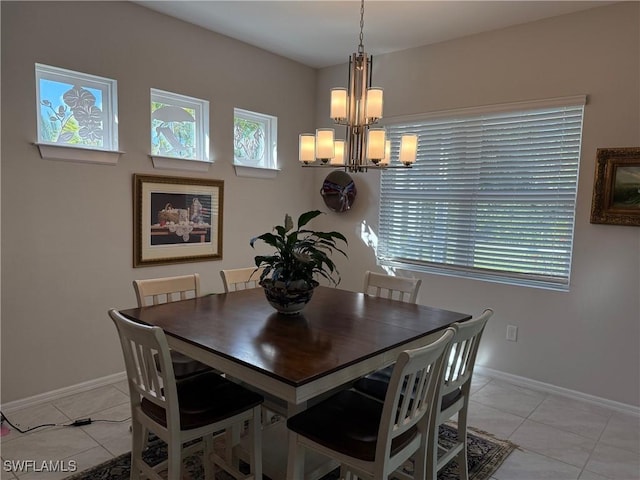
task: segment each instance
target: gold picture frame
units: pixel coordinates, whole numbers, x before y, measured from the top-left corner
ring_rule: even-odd
[[[133,267],[139,267],[222,259],[223,196],[225,183],[221,180],[133,174],[134,221],[134,256]]]
[[[640,226],[640,147],[631,147],[629,148],[602,148],[597,150],[597,155],[591,213],[591,223],[598,224],[606,224],[632,226]]]

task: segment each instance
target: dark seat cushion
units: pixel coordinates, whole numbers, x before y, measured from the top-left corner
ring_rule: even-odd
[[[392,374],[394,365],[391,365],[383,369],[374,372],[356,381],[353,387],[358,391],[384,402],[385,397]]]
[[[379,400],[379,401],[384,402],[387,391],[393,370],[393,365],[377,371],[360,379],[354,383],[353,387],[358,391]],[[450,406],[462,396],[461,389],[457,389],[442,397],[442,401],[441,410],[444,410]]]
[[[349,390],[345,390],[292,417],[287,420],[287,425],[291,430],[320,444],[335,451],[366,461],[374,461],[377,441],[377,436],[382,414],[383,404],[357,392]],[[392,455],[408,444],[417,435],[417,428],[413,427],[392,441]]]
[[[176,380],[181,380],[188,377],[202,373],[213,371],[213,368],[177,351],[171,350],[170,353]],[[156,353],[155,357],[156,367],[160,370],[159,358]]]
[[[264,401],[262,396],[211,372],[186,379],[177,384],[178,397],[180,412],[181,430],[188,430],[198,428],[237,414],[259,405]],[[143,412],[161,425],[166,426],[166,419],[165,410],[157,405],[143,398],[141,405]]]

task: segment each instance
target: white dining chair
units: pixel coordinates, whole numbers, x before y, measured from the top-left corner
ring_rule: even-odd
[[[419,279],[382,274],[374,272],[368,271],[365,274],[363,292],[370,295],[392,299],[403,301],[410,303],[416,303],[422,281]]]
[[[157,480],[182,478],[182,456],[200,449],[204,450],[203,463],[205,479],[214,480],[216,465],[237,479],[262,480],[261,433],[260,411],[263,397],[212,372],[191,377],[179,383],[175,380],[168,344],[162,328],[139,324],[128,319],[114,309],[110,309],[109,314],[117,328],[124,357],[130,395],[132,428],[131,479],[150,478]],[[213,449],[214,435],[234,428],[242,429],[246,422],[250,449],[249,474],[243,474],[229,461],[231,445],[225,445],[225,459]],[[167,444],[168,459],[156,466],[150,466],[143,458],[143,436],[148,429]],[[187,442],[202,440],[184,448]],[[227,441],[235,436],[226,434]],[[158,474],[166,469],[166,476]]]
[[[157,278],[141,280],[134,280],[133,283],[139,308],[140,307],[154,305],[196,297],[200,296],[200,277],[198,273],[187,275]]]
[[[476,318],[462,322],[458,322],[453,325],[456,333],[452,340],[446,356],[433,412],[429,423],[430,449],[427,453],[427,480],[436,480],[438,472],[453,459],[455,458],[460,469],[460,480],[468,480],[466,443],[470,390],[477,353],[482,334],[489,318],[493,315],[493,310],[487,309]],[[385,399],[391,381],[393,366],[375,372],[357,381],[353,386],[355,390],[381,402]],[[452,418],[457,413],[457,440],[447,448],[438,443],[439,426]]]
[[[468,408],[471,393],[470,390],[478,349],[486,324],[494,313],[492,309],[485,309],[483,313],[476,318],[455,324],[456,333],[453,338],[442,370],[436,407],[429,423],[429,433],[431,437],[430,448],[427,454],[427,480],[437,480],[437,473],[454,458],[458,466],[460,480],[468,480],[467,445]],[[438,442],[440,425],[451,419],[457,413],[457,439],[452,445],[445,446]]]
[[[200,296],[200,278],[198,273],[188,275],[167,277],[138,280],[134,280],[133,284],[136,295],[138,306],[142,307],[183,300]],[[213,370],[212,368],[181,353],[175,351],[171,351],[171,355],[174,373],[178,381],[190,376]]]
[[[288,419],[287,424],[290,431],[288,478],[294,479],[303,478],[305,450],[313,450],[338,461],[341,465],[340,479],[364,479],[379,480],[386,479],[410,458],[415,456],[414,479],[423,479],[425,474],[428,436],[428,423],[434,402],[443,362],[443,356],[454,334],[454,329],[447,329],[441,337],[429,345],[400,353],[396,362],[387,393],[383,403],[352,390],[344,390]],[[415,392],[413,396],[403,394],[403,386]]]
[[[248,268],[229,269],[221,270],[220,273],[223,283],[225,293],[244,289],[257,288],[259,284],[260,277],[265,268],[247,267]]]

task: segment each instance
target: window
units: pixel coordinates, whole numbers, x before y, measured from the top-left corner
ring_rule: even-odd
[[[117,82],[113,80],[36,63],[36,90],[38,118],[37,126],[38,142],[42,144],[68,147],[112,151],[118,150],[117,114]]]
[[[388,169],[381,174],[378,262],[383,265],[427,272],[453,275],[568,291],[571,260],[583,113],[585,96],[545,101],[442,113],[387,126],[393,149],[397,151],[400,134],[410,132],[419,134],[418,157],[413,169]]]
[[[257,169],[276,171],[277,167],[277,117],[234,108],[234,163],[238,175],[262,176]]]
[[[151,157],[167,157],[179,159],[203,161],[209,161],[209,101],[155,89],[151,89]]]

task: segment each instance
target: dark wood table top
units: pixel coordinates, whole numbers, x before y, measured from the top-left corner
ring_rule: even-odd
[[[328,287],[318,287],[309,303],[300,315],[286,316],[278,314],[267,302],[262,288],[212,295],[154,306],[121,310],[122,315],[145,324],[160,326],[169,335],[239,363],[291,385],[297,387],[380,353],[444,329],[452,323],[469,319],[470,315],[419,305],[406,303]]]

